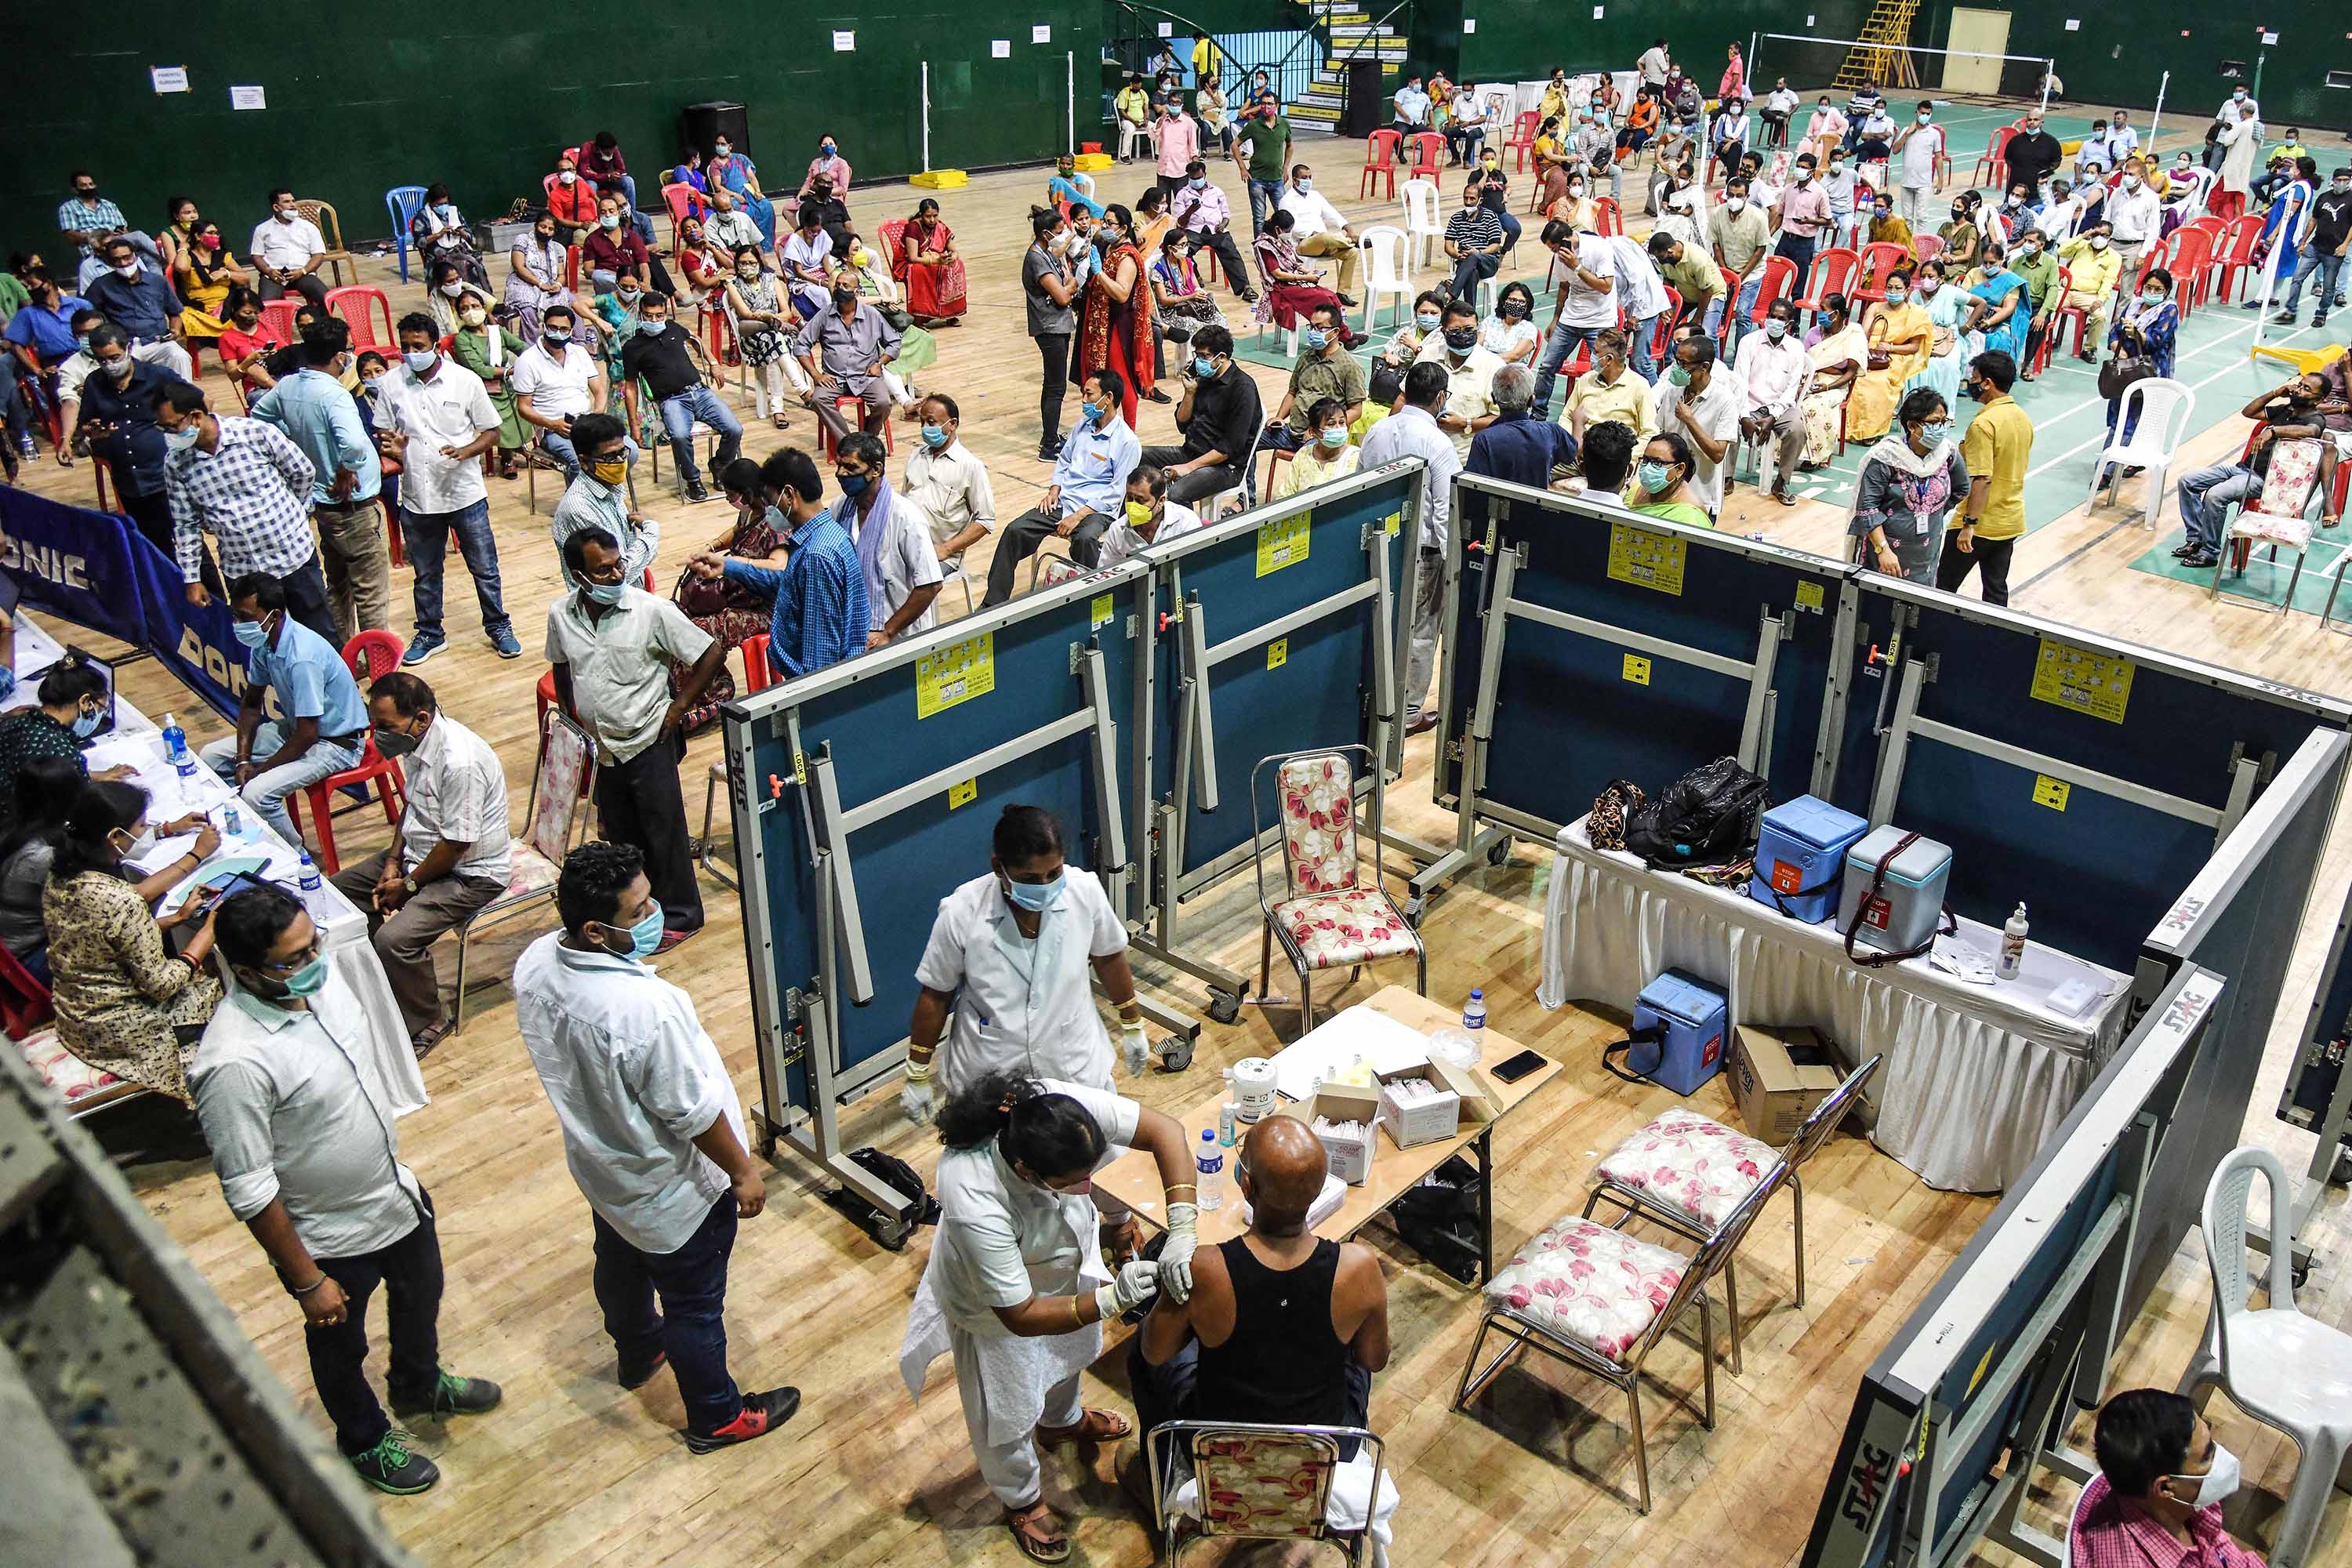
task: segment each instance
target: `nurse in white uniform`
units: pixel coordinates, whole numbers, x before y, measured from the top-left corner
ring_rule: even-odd
[[[1128,935],[1096,876],[1065,868],[1065,836],[1051,812],[1018,805],[1006,808],[994,827],[990,873],[964,883],[941,900],[928,946],[915,973],[922,989],[913,1012],[901,1108],[916,1122],[929,1121],[935,1104],[934,1059],[945,1033],[946,1051],[935,1068],[949,1095],[990,1071],[1004,1069],[1109,1089],[1114,1051],[1090,990],[1089,965],[1120,1016],[1120,1053],[1130,1076],[1141,1074],[1149,1047],[1127,955]]]
[[[1016,1068],[966,1079],[938,1114],[943,1152],[935,1180],[940,1212],[938,1233],[911,1310],[898,1363],[908,1391],[919,1399],[931,1363],[942,1353],[953,1354],[959,1392],[980,1472],[1006,1509],[1006,1522],[1024,1556],[1055,1563],[1071,1555],[1067,1537],[1043,1500],[1038,1445],[1106,1444],[1131,1434],[1132,1423],[1116,1412],[1083,1407],[1080,1375],[1102,1352],[1101,1321],[1150,1300],[1163,1288],[1179,1300],[1189,1295],[1196,1216],[1190,1151],[1177,1121],[1104,1089],[1067,1081],[1037,1079]],[[1113,1277],[1101,1262],[1091,1178],[1096,1170],[1129,1146],[1152,1153],[1168,1201],[1170,1234],[1160,1262],[1129,1261]]]

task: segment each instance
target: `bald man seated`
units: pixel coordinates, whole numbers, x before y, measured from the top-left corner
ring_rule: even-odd
[[[1252,1128],[1236,1151],[1235,1182],[1252,1214],[1247,1234],[1197,1251],[1192,1261],[1192,1289],[1181,1305],[1163,1291],[1133,1343],[1129,1363],[1134,1405],[1145,1436],[1158,1425],[1186,1419],[1349,1426],[1366,1426],[1371,1378],[1389,1361],[1390,1337],[1385,1279],[1374,1253],[1365,1246],[1319,1239],[1307,1228],[1306,1215],[1325,1183],[1327,1153],[1306,1122],[1278,1114]],[[1139,1492],[1141,1458],[1125,1480]]]

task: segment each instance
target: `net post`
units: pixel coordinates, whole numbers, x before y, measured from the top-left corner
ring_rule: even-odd
[[[2147,155],[2151,161],[2155,158],[2155,147],[2159,132],[2161,112],[2168,88],[2169,71],[2166,70],[2160,79],[2159,89],[2151,115],[2147,137]]]
[[[2047,106],[2051,82],[2054,75],[2054,58],[2045,58],[2042,62],[2045,68],[2041,86],[2039,110],[2046,116]]]

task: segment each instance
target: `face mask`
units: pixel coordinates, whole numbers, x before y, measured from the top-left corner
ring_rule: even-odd
[[[1765,330],[1769,340],[1777,342],[1785,337],[1788,330],[1788,322],[1776,319],[1770,319],[1765,324]]]
[[[463,323],[470,327],[478,327],[483,325],[487,319],[485,312],[478,308],[470,308],[460,311],[460,319]]]
[[[601,216],[599,219],[600,227],[607,232],[618,229],[620,220],[618,215],[607,213]]]
[[[941,426],[926,423],[921,429],[921,437],[926,446],[935,450],[943,448],[948,442],[948,432]]]
[[[268,628],[263,623],[239,620],[232,623],[233,634],[238,642],[247,647],[258,650],[268,645]]]
[[[736,268],[739,279],[747,281],[755,281],[760,276],[761,268],[755,264]]]
[[[669,323],[667,318],[641,320],[637,325],[638,333],[647,336],[656,336],[663,332]]]
[[[583,588],[592,601],[602,605],[615,605],[620,600],[625,584],[620,583],[607,584],[593,583],[583,583]]]
[[[731,146],[720,142],[714,147],[714,157],[720,159],[724,159],[731,155]]]
[[[1924,125],[1929,123],[1932,115],[1927,111],[1921,111],[1916,114],[1916,118],[1918,123]]]
[[[1920,279],[1918,286],[1919,291],[1923,297],[1931,297],[1938,291],[1941,286],[1940,280],[1931,278]]]
[[[567,169],[560,172],[559,182],[567,186],[573,184],[577,178],[576,172]]]
[[[2150,289],[2142,290],[2140,297],[2144,301],[2152,305],[2159,303],[2167,297],[2161,289]]]
[[[2141,184],[2139,177],[2135,175],[2126,175],[2122,182],[2123,188],[2126,190],[2136,190]]]
[[[2221,1502],[2238,1490],[2241,1483],[2241,1467],[2237,1456],[2216,1442],[2211,1464],[2207,1473],[2199,1477],[2179,1476],[2166,1478],[2173,1481],[2194,1481],[2195,1491],[2192,1499],[2180,1499],[2175,1494],[2175,1500],[2189,1502],[2200,1509]]]
[[[420,742],[420,738],[403,731],[376,728],[372,734],[377,752],[385,757],[396,759],[413,753]]]
[[[127,280],[137,279],[142,269],[140,262],[134,259],[130,262],[114,266],[112,269],[116,275]]]
[[[201,433],[195,424],[192,423],[181,428],[164,433],[167,445],[173,451],[184,451],[194,447]]]
[[[1571,183],[1569,187],[1569,193],[1571,197],[1580,199],[1583,196],[1585,188],[1581,183]]]
[[[820,149],[821,155],[828,159],[837,155],[837,147],[832,142],[828,142],[821,144]]]
[[[1125,504],[1125,514],[1130,526],[1139,531],[1153,523],[1153,509],[1148,504],[1129,500]]]
[[[1215,374],[1215,360],[1212,357],[1202,357],[1197,356],[1193,362],[1193,371],[1196,378],[1204,380],[1213,378]]]
[[[625,457],[594,459],[588,465],[590,475],[599,482],[613,487],[618,487],[625,479],[627,464]]]
[[[1952,427],[1949,420],[1925,422],[1920,427],[1920,438],[1922,443],[1931,448],[1947,439]]]
[[[1671,468],[1669,465],[1645,459],[1637,465],[1637,481],[1644,491],[1654,494],[1663,493],[1668,489]]]
[[[130,844],[122,852],[124,859],[137,859],[142,858],[153,849],[157,841],[157,835],[151,826],[133,836]]]
[[[846,311],[856,304],[858,297],[855,289],[842,289],[834,291],[833,301],[837,310]]]
[[[71,729],[77,738],[87,739],[95,733],[103,718],[103,714],[96,710],[86,712],[78,711],[76,719],[72,722]]]
[[[1442,314],[1434,312],[1416,313],[1415,323],[1424,332],[1436,331],[1442,325]]]
[[[1296,189],[1302,194],[1309,192],[1312,188],[1312,180],[1308,178],[1300,178],[1296,183]]]
[[[1795,183],[1800,186],[1809,184],[1812,177],[1811,172],[1801,170],[1795,174]]]
[[[2026,259],[2030,260],[2035,258],[2041,254],[2042,247],[2036,244],[2028,244],[2021,247],[2021,254]]]
[[[1310,327],[1302,334],[1305,346],[1309,353],[1318,353],[1326,348],[1329,341],[1329,334],[1322,329]]]
[[[294,208],[277,209],[273,215],[278,222],[289,225],[294,222],[298,215]]]
[[[1833,163],[1828,168],[1829,176],[1834,179],[1842,175],[1844,168],[1842,164]]]
[[[462,281],[450,281],[440,286],[439,290],[443,295],[453,299],[464,294],[465,287]]]
[[[837,482],[844,495],[853,499],[866,493],[871,483],[871,477],[863,474],[852,475],[836,474]]]
[[[2094,235],[2091,238],[2091,247],[2095,250],[2104,250],[2109,243],[2108,237],[2102,235]]]
[[[572,342],[571,328],[562,329],[551,329],[542,333],[542,345],[551,351],[561,351]]]
[[[401,355],[404,363],[412,373],[420,376],[424,375],[432,370],[437,362],[437,351],[407,351]]]
[[[1746,197],[1729,197],[1725,200],[1724,206],[1729,212],[1736,214],[1743,210],[1747,204]]]
[[[1018,908],[1029,912],[1041,913],[1057,905],[1061,899],[1065,885],[1065,874],[1058,871],[1052,879],[1044,883],[1022,883],[1006,879],[1003,884],[1009,900]]]
[[[662,940],[664,910],[656,900],[643,919],[627,928],[631,949],[627,953],[617,955],[641,960],[651,957]]]
[[[1465,353],[1476,344],[1478,334],[1475,328],[1447,329],[1444,336],[1448,348],[1457,353]]]

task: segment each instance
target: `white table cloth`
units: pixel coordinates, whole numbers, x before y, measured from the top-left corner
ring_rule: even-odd
[[[228,836],[221,809],[237,798],[235,790],[199,763],[192,778],[182,779],[167,761],[159,728],[117,691],[115,729],[89,746],[84,760],[92,773],[127,763],[138,770],[137,783],[151,795],[151,817],[159,824],[194,811],[207,813],[224,836],[214,861],[237,855],[267,857],[264,875],[302,896],[318,926],[330,964],[359,998],[370,1021],[369,1040],[394,1096],[395,1114],[407,1115],[429,1102],[401,1013],[369,936],[366,915],[323,879],[318,891],[303,896],[297,886],[299,847],[291,847],[240,802],[241,833]],[[4,705],[10,710],[28,705],[39,675],[64,655],[54,637],[21,611],[16,616],[17,689]],[[192,838],[163,840],[148,858],[163,865],[185,852]],[[182,895],[178,888],[165,896],[165,905],[176,904]],[[187,881],[205,876],[201,868]]]
[[[1594,850],[1580,819],[1559,833],[1546,918],[1541,1004],[1549,1008],[1587,998],[1629,1012],[1643,984],[1669,967],[1727,987],[1732,1023],[1814,1026],[1853,1064],[1879,1053],[1886,1058],[1863,1101],[1874,1142],[1939,1190],[2000,1192],[2023,1173],[2122,1038],[2127,1009],[2127,977],[2030,942],[2017,979],[1972,985],[1919,958],[1870,969],[1848,961],[1834,924],[1805,925],[1735,890],[1652,869],[1630,853]],[[2078,977],[2105,993],[2080,1020],[2046,1005],[2053,989]],[[1998,952],[2000,931],[1962,917],[1958,939],[1988,953]]]

